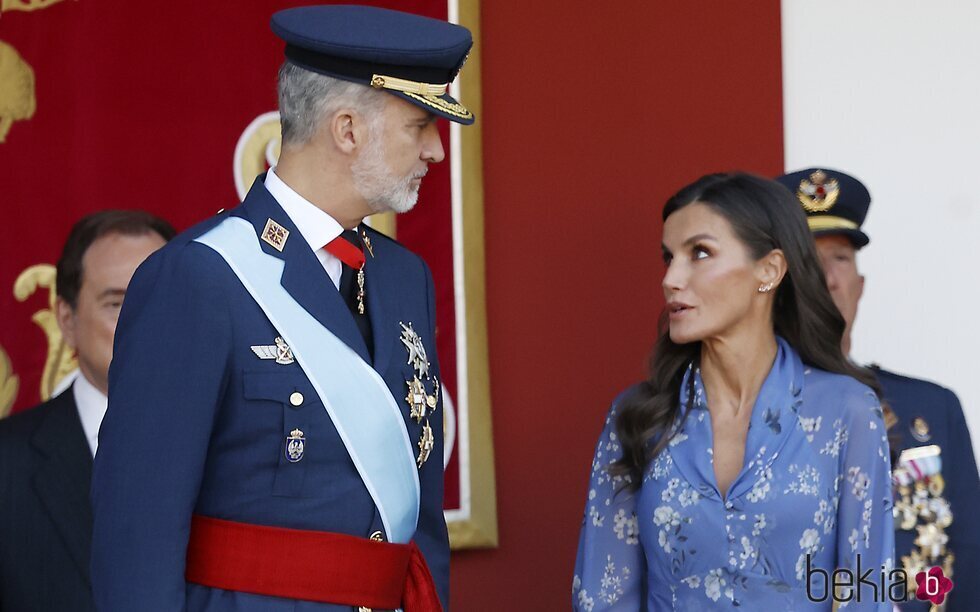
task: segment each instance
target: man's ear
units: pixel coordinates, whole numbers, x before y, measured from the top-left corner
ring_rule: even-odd
[[[76,319],[74,309],[60,296],[56,298],[55,308],[56,320],[65,342],[71,349],[76,350],[76,334],[75,325]]]
[[[784,252],[780,249],[774,249],[759,259],[756,266],[757,272],[757,277],[761,285],[770,285],[774,288],[778,286],[782,281],[787,271],[788,267]]]
[[[345,108],[337,111],[324,122],[328,136],[337,150],[345,154],[351,154],[361,147],[368,137],[369,126],[364,115],[353,109]]]
[[[356,141],[353,124],[354,122],[352,109],[342,109],[331,115],[326,123],[329,133],[329,137],[337,149],[345,153],[349,153],[353,151],[356,146]]]

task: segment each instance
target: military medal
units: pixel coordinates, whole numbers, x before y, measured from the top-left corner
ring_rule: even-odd
[[[928,423],[923,417],[916,417],[912,422],[910,427],[913,437],[920,442],[928,442],[931,438],[930,428]]]
[[[411,381],[406,381],[409,387],[408,396],[405,398],[411,409],[410,416],[419,422],[426,416],[427,397],[424,385],[417,376]]]
[[[421,338],[415,331],[411,322],[407,325],[400,322],[402,332],[400,338],[408,353],[407,365],[411,365],[413,369],[412,379],[405,378],[409,389],[406,399],[410,407],[410,417],[423,424],[418,442],[419,453],[416,465],[420,468],[428,459],[434,446],[434,435],[429,418],[437,407],[439,399],[440,383],[436,377],[430,377],[428,360],[425,348]],[[428,393],[427,386],[430,382],[432,386],[432,394]]]
[[[298,428],[291,431],[289,436],[286,439],[286,457],[289,462],[294,463],[298,462],[303,458],[305,450],[305,440],[303,432]]]
[[[361,266],[358,270],[357,275],[358,292],[357,296],[358,304],[358,312],[361,316],[365,314],[365,306],[364,302],[365,294],[365,278],[364,265],[363,262]]]
[[[418,444],[420,452],[417,461],[417,466],[420,468],[428,459],[434,446],[434,438],[432,428],[430,427],[428,418],[423,426],[421,437]]]
[[[948,539],[945,529],[951,525],[954,518],[947,500],[942,495],[946,486],[941,471],[942,467],[941,448],[935,445],[904,449],[892,473],[893,489],[896,493],[893,508],[893,515],[898,529],[917,532],[913,548],[907,556],[903,554],[900,558],[911,583],[912,577],[929,566],[941,565],[945,572],[952,573],[954,556],[946,547]],[[918,416],[911,425],[913,433],[928,435],[928,424]]]
[[[428,378],[428,368],[429,364],[424,346],[421,339],[415,331],[411,322],[407,327],[404,323],[400,323],[402,328],[401,341],[408,350],[408,364],[412,365],[419,377]]]
[[[426,395],[426,403],[430,410],[431,411],[435,411],[438,401],[440,386],[438,379],[434,377],[433,382],[433,395]]]

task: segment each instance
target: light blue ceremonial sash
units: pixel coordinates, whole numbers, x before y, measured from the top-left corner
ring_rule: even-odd
[[[407,543],[416,532],[419,510],[420,488],[413,447],[396,401],[381,376],[354,351],[319,322],[280,285],[284,265],[283,261],[262,251],[253,226],[243,218],[230,217],[195,240],[213,249],[222,256],[287,344],[320,398],[377,508],[390,542]]]

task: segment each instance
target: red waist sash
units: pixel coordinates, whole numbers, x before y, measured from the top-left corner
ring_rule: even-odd
[[[209,587],[300,600],[382,609],[402,608],[406,612],[442,612],[434,583],[423,556],[415,544],[392,544],[343,534],[254,525],[194,515],[187,551],[186,581]]]

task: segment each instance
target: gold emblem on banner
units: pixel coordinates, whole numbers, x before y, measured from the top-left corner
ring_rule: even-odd
[[[32,119],[36,109],[35,82],[33,69],[12,46],[0,40],[0,143],[4,143],[14,122]],[[15,11],[30,12],[46,8],[63,0],[0,0],[0,13]]]
[[[10,412],[17,395],[19,387],[19,378],[14,374],[11,362],[5,351],[0,346],[0,419],[6,417]]]
[[[0,12],[20,11],[25,12],[30,12],[46,8],[64,0],[3,0],[0,3]]]
[[[47,338],[48,346],[47,356],[40,386],[40,397],[44,401],[50,398],[52,392],[63,378],[77,367],[74,351],[65,344],[60,329],[57,324],[55,312],[56,291],[55,282],[56,268],[49,264],[37,264],[26,269],[16,279],[14,285],[14,295],[18,302],[23,302],[40,289],[48,289],[48,308],[39,310],[32,315],[32,321],[41,328]]]
[[[30,120],[36,111],[35,85],[34,72],[30,66],[19,54],[14,47],[0,40],[0,143],[5,142],[6,137],[15,121]],[[9,0],[4,0],[3,7],[6,11]]]

